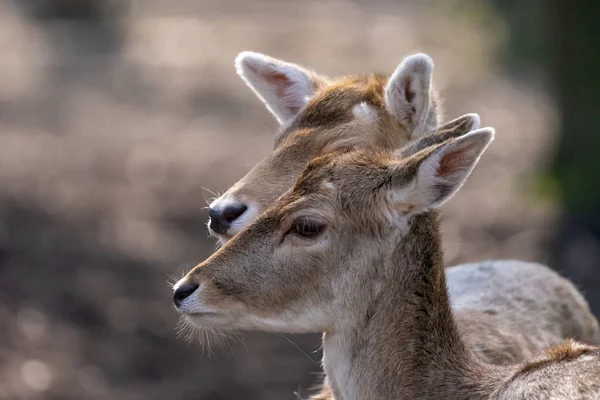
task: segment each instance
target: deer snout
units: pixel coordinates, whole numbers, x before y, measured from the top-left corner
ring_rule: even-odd
[[[248,208],[245,204],[233,203],[220,208],[209,207],[209,215],[210,219],[209,226],[212,231],[221,235],[226,234],[232,224],[246,212]]]
[[[188,298],[191,295],[198,289],[199,285],[194,283],[183,281],[185,282],[178,283],[174,289],[173,296],[173,301],[176,307],[179,308],[184,300]]]
[[[260,211],[260,207],[255,202],[248,199],[246,195],[240,195],[228,192],[212,202],[209,206],[209,218],[208,227],[210,232],[217,237],[222,244],[230,239],[242,230],[254,220],[258,215]]]

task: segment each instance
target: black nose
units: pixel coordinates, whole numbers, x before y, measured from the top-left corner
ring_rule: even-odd
[[[175,306],[179,307],[182,301],[191,295],[200,285],[189,283],[183,283],[174,291],[173,295],[173,299]]]
[[[210,226],[209,224],[211,230],[218,234],[225,234],[229,228],[232,222],[238,218],[247,210],[247,206],[242,204],[233,204],[225,207],[223,210],[219,211],[209,208]]]

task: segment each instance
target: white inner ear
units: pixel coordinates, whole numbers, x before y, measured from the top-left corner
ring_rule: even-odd
[[[279,123],[283,124],[295,116],[314,94],[314,85],[312,73],[297,65],[272,58],[259,53],[247,52],[241,52],[235,60],[237,73],[264,103],[271,113],[275,116]]]
[[[429,113],[434,112],[432,102],[432,85],[433,63],[430,57],[424,54],[415,54],[404,59],[389,79],[385,87],[384,98],[386,110],[393,119],[400,123],[409,123],[411,127],[411,140],[434,128],[428,121],[433,119],[429,118]]]
[[[453,196],[461,187],[479,160],[482,154],[494,137],[494,130],[490,128],[484,128],[470,133],[442,146],[421,161],[416,176],[410,183],[399,188],[392,189],[391,199],[397,212],[420,212],[439,207]]]
[[[438,186],[448,184],[447,180],[443,177],[439,177],[438,170],[440,165],[440,161],[443,155],[443,151],[438,151],[422,162],[421,167],[419,168],[415,182],[415,187],[412,200],[414,205],[422,209],[426,209],[435,206],[435,199],[437,195],[436,190]]]

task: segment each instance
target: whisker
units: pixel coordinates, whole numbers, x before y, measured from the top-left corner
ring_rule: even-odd
[[[209,332],[209,331],[205,329],[201,331],[204,333],[204,334],[207,346],[206,345],[207,351],[207,353],[209,357],[212,355],[212,350],[210,341]]]
[[[277,333],[284,338],[298,350],[303,354],[310,360],[314,363],[318,364],[319,362],[314,360],[311,356],[301,349],[300,346],[290,339],[281,333]]]
[[[215,192],[203,186],[199,186],[203,189],[213,195],[217,197],[219,197],[219,195]]]
[[[168,273],[166,274],[167,278],[165,281],[172,289],[174,286],[178,281],[178,280],[175,276]]]
[[[224,352],[229,352],[234,355],[232,343],[238,342],[246,346],[239,333],[235,331],[229,331],[225,333],[212,328],[204,327],[198,327],[193,324],[183,316],[181,316],[175,328],[178,338],[183,338],[188,344],[197,343],[202,355],[206,352],[209,357],[214,355],[214,347],[216,346]]]

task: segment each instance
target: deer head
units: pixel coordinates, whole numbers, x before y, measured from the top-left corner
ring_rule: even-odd
[[[178,310],[197,326],[230,329],[256,329],[287,332],[328,332],[343,327],[349,319],[364,315],[364,309],[380,292],[382,285],[406,266],[387,262],[414,226],[422,222],[419,217],[440,206],[458,190],[493,137],[493,130],[489,128],[466,133],[464,124],[455,124],[454,128],[423,137],[410,145],[394,153],[363,149],[340,149],[312,160],[304,170],[295,185],[252,223],[204,262],[190,271],[174,288],[174,300]],[[437,225],[415,229],[422,243],[437,243]],[[409,264],[417,254],[408,254],[403,259]],[[408,285],[411,277],[400,274]]]
[[[296,65],[256,53],[242,52],[235,61],[237,72],[279,122],[281,126],[275,137],[274,149],[245,176],[225,193],[209,205],[209,230],[223,242],[239,232],[286,191],[290,188],[301,171],[311,159],[346,146],[379,148],[389,150],[396,149],[436,127],[439,119],[440,107],[432,83],[433,62],[426,54],[417,54],[405,58],[389,78],[377,74],[330,79]]]

